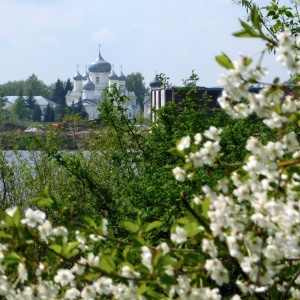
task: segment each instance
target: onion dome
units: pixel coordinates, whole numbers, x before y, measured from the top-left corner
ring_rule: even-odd
[[[88,91],[94,91],[95,89],[95,84],[91,81],[89,77],[88,78],[88,79],[83,86],[82,89]]]
[[[119,77],[115,74],[114,70],[112,70],[109,77],[107,78],[110,80],[119,80]]]
[[[150,87],[152,88],[156,88],[161,86],[161,83],[159,79],[158,78],[157,74],[156,74],[154,79],[150,82]]]
[[[89,77],[89,73],[88,75],[87,69],[86,72],[84,76],[82,76],[82,80],[86,81]]]
[[[74,75],[73,79],[76,80],[82,80],[83,77],[82,76],[77,69],[77,73]]]
[[[99,50],[99,55],[97,59],[92,63],[90,64],[88,68],[90,72],[96,73],[103,72],[101,73],[106,73],[111,71],[111,64],[105,61],[102,57]]]
[[[119,76],[118,75],[118,80],[121,81],[125,81],[126,79],[125,75],[122,73],[122,70]]]

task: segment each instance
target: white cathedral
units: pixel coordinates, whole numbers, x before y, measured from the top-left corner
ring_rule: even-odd
[[[99,50],[99,54],[96,60],[87,67],[84,77],[80,74],[77,66],[77,72],[73,78],[74,82],[74,86],[73,90],[68,92],[66,96],[66,102],[68,106],[75,104],[81,99],[90,119],[97,119],[99,115],[99,111],[97,109],[98,105],[103,101],[103,92],[105,88],[117,84],[118,87],[122,95],[128,96],[129,100],[124,104],[124,108],[126,108],[127,118],[132,119],[141,113],[140,106],[136,104],[136,97],[134,92],[129,92],[126,88],[126,83],[125,85],[126,78],[122,72],[122,68],[119,76],[116,75],[110,63],[104,60],[101,55]]]

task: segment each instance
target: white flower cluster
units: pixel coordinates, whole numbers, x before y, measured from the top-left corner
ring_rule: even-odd
[[[298,98],[285,92],[280,88],[276,89],[272,86],[265,87],[256,93],[249,91],[252,82],[260,82],[263,75],[267,73],[266,67],[257,66],[251,70],[247,57],[241,56],[234,63],[234,69],[229,69],[227,73],[223,75],[219,83],[223,88],[222,94],[218,101],[221,107],[232,117],[240,119],[246,118],[255,113],[260,118],[264,119],[264,123],[271,128],[280,128],[287,123],[291,114],[299,110],[300,106],[300,102]],[[278,34],[278,45],[275,50],[277,57],[277,61],[281,63],[290,72],[300,72],[300,58],[299,51],[294,51],[293,47],[300,47],[300,36],[293,37],[290,31],[287,30]],[[281,110],[277,109],[281,105]]]
[[[219,129],[211,125],[210,128],[204,132],[204,136],[207,140],[203,142],[202,134],[198,133],[194,136],[194,144],[199,147],[199,151],[189,153],[186,157],[186,163],[192,162],[193,166],[197,168],[206,165],[212,166],[220,150],[220,134],[222,133],[222,129]],[[179,167],[176,167],[172,170],[176,180],[180,182],[184,182],[188,178],[192,178],[192,174],[187,175],[185,170]],[[187,137],[183,137],[177,145],[177,149],[182,151],[190,148],[190,136],[185,136]]]
[[[138,287],[133,280],[135,278],[140,278],[140,274],[128,266],[123,266],[120,275],[128,279],[128,284],[114,283],[111,278],[102,276],[92,282],[82,286],[77,286],[76,278],[84,274],[88,268],[99,268],[101,256],[89,253],[84,257],[80,257],[71,269],[58,269],[52,280],[43,280],[43,274],[47,273],[44,264],[40,263],[35,273],[37,283],[33,284],[27,286],[28,272],[25,264],[20,262],[18,266],[18,280],[25,285],[22,289],[17,289],[10,283],[9,279],[6,275],[7,268],[5,263],[3,263],[8,248],[4,245],[0,244],[0,296],[4,296],[9,300],[54,299],[58,299],[63,295],[63,299],[79,299],[88,300],[103,296],[115,297],[113,299],[136,299],[141,300],[146,299],[142,296],[137,295]],[[45,213],[39,210],[33,210],[29,208],[25,213],[25,218],[21,220],[21,223],[39,232],[41,239],[48,243],[52,237],[59,236],[67,236],[68,232],[66,228],[61,226],[53,228],[51,223],[47,220]],[[145,246],[142,249],[142,263],[152,272],[152,255],[150,249]],[[78,249],[85,251],[90,248],[85,245],[86,241],[78,231],[77,238],[80,242]],[[107,236],[107,220],[103,219],[102,226],[102,234]],[[166,243],[162,243],[158,248],[163,250],[165,254],[170,251]],[[5,211],[12,218],[18,209],[10,208]]]
[[[291,258],[300,259],[300,247],[298,242],[300,238],[300,206],[298,202],[300,186],[300,175],[296,172],[285,172],[285,168],[281,168],[281,161],[284,166],[289,164],[288,158],[292,158],[298,163],[300,156],[298,138],[296,132],[285,132],[286,125],[290,120],[291,114],[298,114],[300,109],[300,99],[296,94],[288,93],[282,88],[266,87],[255,93],[250,92],[251,83],[258,82],[267,70],[259,66],[251,70],[248,58],[240,56],[234,64],[234,68],[229,70],[221,79],[221,83],[224,87],[222,95],[218,100],[222,108],[230,115],[235,118],[244,119],[255,113],[270,128],[280,130],[277,141],[269,141],[263,145],[258,138],[250,137],[246,145],[249,155],[241,170],[232,173],[230,178],[224,178],[218,181],[216,187],[202,186],[203,197],[194,195],[194,203],[201,205],[201,198],[210,199],[210,207],[208,213],[210,230],[213,236],[226,244],[230,255],[238,262],[242,270],[248,277],[248,281],[237,280],[236,284],[243,293],[249,294],[265,292],[269,287],[277,282],[281,272],[286,266],[285,261]],[[186,163],[192,163],[195,168],[213,164],[220,150],[219,144],[221,129],[213,127],[194,137],[194,145],[201,145],[199,151],[188,153],[186,157]],[[300,37],[293,37],[287,29],[278,35],[278,46],[276,50],[277,61],[291,71],[300,72],[300,59],[299,52],[293,51],[293,47],[300,47]],[[218,258],[218,250],[212,239],[203,238],[202,243],[202,250],[212,258],[206,261],[204,266],[212,279],[219,285],[229,282],[228,272]],[[183,181],[188,177],[184,169],[178,167],[173,170],[176,180]],[[177,146],[179,150],[186,150],[190,148],[191,141],[189,137],[184,137]],[[277,286],[282,292],[288,286],[288,282],[278,282]],[[300,292],[295,285],[291,290],[291,294],[297,299]],[[170,238],[176,243],[181,244],[178,232]],[[181,293],[187,293],[187,279],[181,285]],[[178,287],[174,290],[179,294]],[[203,142],[203,137],[208,140]],[[229,185],[234,188],[229,189]]]
[[[233,172],[231,178],[234,188],[232,194],[226,194],[227,190],[217,193],[206,185],[202,189],[206,197],[210,199],[211,203],[208,215],[210,219],[210,228],[214,236],[226,241],[231,256],[238,260],[242,269],[256,285],[247,287],[248,293],[267,290],[268,285],[272,284],[283,268],[284,264],[273,264],[289,257],[300,257],[300,247],[298,243],[300,236],[300,208],[298,202],[298,195],[296,191],[300,186],[300,177],[296,172],[289,176],[283,174],[278,166],[277,161],[284,158],[286,154],[289,154],[297,149],[299,145],[295,133],[291,132],[282,137],[282,141],[270,142],[263,146],[257,138],[251,137],[248,141],[246,147],[251,153],[243,167],[248,176],[242,179],[238,172]],[[205,268],[211,272],[211,277],[220,284],[227,281],[227,274],[216,260],[216,252],[212,244],[204,240],[202,249],[214,259],[206,262]],[[238,285],[242,290],[246,289],[245,285],[239,281]],[[242,204],[247,201],[248,208]],[[265,268],[258,268],[261,263]],[[214,271],[219,270],[218,276]],[[285,193],[278,193],[282,189]],[[216,190],[220,190],[217,185]]]
[[[218,288],[211,289],[206,287],[200,288],[195,288],[191,287],[190,282],[191,284],[191,280],[189,277],[185,276],[178,276],[177,280],[178,284],[174,286],[170,289],[169,298],[174,300],[174,296],[176,293],[179,297],[179,299],[188,299],[195,300],[199,299],[208,300],[218,300],[222,299],[220,294]]]
[[[276,49],[277,57],[277,61],[282,64],[283,67],[292,72],[296,72],[296,73],[300,71],[300,66],[299,55],[291,48],[294,46],[300,47],[300,37],[298,37],[298,36],[294,38],[290,30],[286,29],[286,30],[278,34],[278,45]]]

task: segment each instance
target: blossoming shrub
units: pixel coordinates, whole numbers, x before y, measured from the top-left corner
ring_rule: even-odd
[[[187,182],[194,185],[193,190],[183,190],[179,195],[184,208],[181,218],[177,218],[166,241],[156,243],[148,239],[149,234],[164,225],[160,220],[145,221],[140,213],[135,221],[124,220],[121,225],[132,235],[125,240],[116,238],[107,219],[102,216],[94,217],[83,215],[77,218],[67,218],[57,200],[46,189],[43,195],[32,200],[33,207],[27,209],[23,215],[18,207],[12,207],[0,212],[1,223],[0,266],[0,295],[7,299],[220,299],[300,299],[300,265],[300,209],[299,200],[300,180],[299,171],[300,155],[298,137],[293,129],[299,120],[300,104],[296,86],[279,84],[277,80],[265,86],[256,94],[249,92],[251,84],[260,82],[266,71],[261,65],[251,68],[251,58],[241,56],[233,63],[224,53],[216,59],[229,70],[222,78],[223,93],[219,100],[221,106],[231,117],[245,119],[254,115],[258,118],[262,118],[265,125],[274,131],[273,139],[266,141],[262,138],[251,136],[246,143],[246,159],[240,162],[228,163],[221,147],[222,137],[226,136],[222,128],[211,126],[203,132],[185,136],[180,139],[174,151],[185,160],[185,164],[172,169],[174,177],[182,186]],[[242,34],[262,38],[275,49],[277,61],[289,70],[300,72],[300,56],[293,50],[299,46],[299,38],[287,30],[278,34],[278,41],[270,39],[262,32],[255,7],[252,13],[253,28],[242,22],[243,28]],[[196,174],[199,169],[213,171],[221,168],[225,170],[223,178],[203,184],[198,184]],[[61,217],[60,226],[50,221],[44,211],[52,211],[55,218]],[[32,255],[33,249],[39,249],[38,255]]]

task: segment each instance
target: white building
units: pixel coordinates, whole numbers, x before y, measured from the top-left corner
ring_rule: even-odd
[[[33,96],[34,100],[36,101],[35,103],[40,106],[42,112],[43,114],[44,110],[48,105],[48,104],[54,108],[55,108],[57,104],[56,103],[41,96]],[[4,109],[8,108],[9,107],[16,102],[16,100],[20,97],[18,96],[6,96],[4,97],[6,101],[5,102]],[[23,96],[24,100],[25,99],[29,98],[27,96]]]
[[[132,118],[140,114],[140,108],[136,104],[136,97],[134,92],[129,92],[126,88],[126,83],[125,85],[126,78],[121,69],[119,76],[116,75],[110,63],[104,60],[101,55],[99,49],[99,54],[96,60],[89,65],[84,76],[80,74],[77,68],[77,72],[73,78],[74,82],[74,86],[73,90],[68,92],[66,96],[66,102],[68,106],[75,104],[81,99],[90,119],[98,118],[99,112],[97,109],[99,104],[103,101],[103,92],[105,88],[116,84],[122,94],[124,94],[130,98],[124,106],[127,110],[126,110],[128,118]]]

